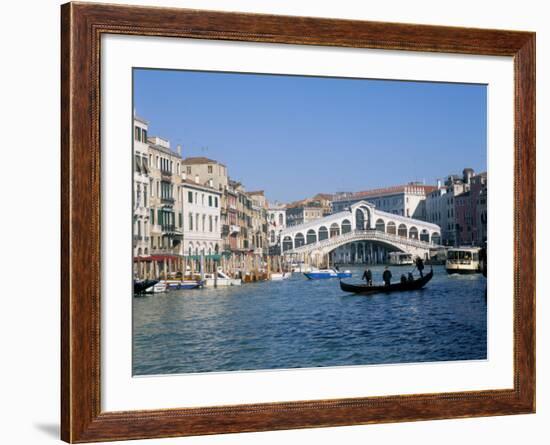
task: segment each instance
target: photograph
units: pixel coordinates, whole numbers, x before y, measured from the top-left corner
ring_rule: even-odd
[[[132,123],[133,214],[131,260],[133,265],[132,334],[132,374],[138,376],[481,360],[487,360],[487,290],[487,84],[160,69],[134,67],[132,75],[133,109],[127,111]]]

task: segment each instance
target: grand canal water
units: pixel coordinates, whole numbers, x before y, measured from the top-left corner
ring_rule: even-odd
[[[133,375],[142,375],[331,366],[483,359],[487,356],[487,307],[485,295],[485,278],[479,274],[467,276],[448,276],[442,266],[435,266],[434,277],[424,290],[412,292],[360,296],[344,293],[340,290],[337,279],[310,281],[300,274],[294,274],[291,279],[277,282],[263,282],[234,287],[175,291],[133,299],[134,330],[133,341]],[[363,268],[350,267],[355,276],[347,281],[359,281]],[[410,271],[409,267],[393,267],[393,274],[396,280],[401,273]],[[372,267],[375,282],[381,281],[382,267]]]

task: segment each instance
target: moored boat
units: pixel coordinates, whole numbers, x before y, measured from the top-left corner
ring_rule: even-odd
[[[389,263],[392,265],[412,265],[413,263],[413,259],[412,254],[403,252],[390,252],[389,255]]]
[[[290,278],[291,274],[290,272],[284,272],[280,273],[271,273],[270,279],[273,281],[276,281],[285,280],[289,278]]]
[[[242,280],[240,278],[238,279],[232,278],[223,272],[221,268],[217,268],[217,274],[212,273],[208,273],[204,274],[205,286],[209,287],[220,286],[239,286],[242,284]]]
[[[314,269],[311,271],[303,274],[310,280],[318,279],[341,278],[350,278],[353,274],[348,270],[342,272],[331,268],[329,269]]]
[[[170,279],[166,280],[162,280],[158,283],[164,285],[170,290],[193,289],[200,288],[204,285],[204,281],[195,279]]]
[[[397,282],[389,285],[369,286],[366,284],[351,284],[340,281],[340,287],[342,291],[365,295],[369,295],[379,293],[386,293],[418,290],[425,286],[433,277],[433,268],[429,273],[415,280],[403,282]]]
[[[458,248],[452,248],[448,250],[445,267],[448,274],[465,274],[480,273],[482,270],[479,254],[481,249],[477,247],[460,247]]]
[[[152,287],[156,285],[158,282],[158,280],[134,280],[133,286],[133,290],[134,294],[138,294],[137,295],[145,293],[147,289]]]

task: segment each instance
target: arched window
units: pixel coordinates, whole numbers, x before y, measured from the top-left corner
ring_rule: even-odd
[[[434,232],[431,237],[431,241],[433,244],[440,245],[441,243],[441,238],[439,233],[435,232]]]
[[[378,219],[376,222],[376,230],[378,231],[385,232],[385,224],[383,220],[382,219]]]
[[[305,243],[305,239],[303,234],[301,233],[297,233],[295,236],[294,240],[295,248],[297,248],[304,245]]]
[[[279,225],[283,226],[282,225],[284,224],[283,215],[281,212],[279,215]]]
[[[414,226],[409,229],[409,238],[412,239],[417,239],[419,238],[418,229]]]
[[[270,241],[271,243],[275,243],[275,232],[276,231],[272,230],[270,232]]]
[[[313,244],[317,242],[317,236],[316,232],[312,229],[310,229],[307,233],[306,240],[307,244]]]
[[[351,222],[347,219],[346,219],[342,221],[342,234],[348,233],[351,232]]]
[[[386,227],[386,231],[388,234],[392,234],[395,235],[396,233],[396,225],[393,221],[389,221],[391,222],[388,222]]]
[[[340,228],[338,224],[337,223],[333,223],[330,227],[330,238],[341,235],[340,234]]]
[[[293,242],[291,237],[289,236],[285,236],[282,243],[283,251],[285,251],[293,249]]]
[[[425,242],[429,242],[429,238],[430,238],[428,231],[425,229],[423,229],[420,234],[420,240]]]
[[[318,231],[318,237],[319,241],[321,241],[328,238],[328,230],[325,226],[321,226]]]
[[[406,228],[405,224],[400,224],[398,228],[398,235],[402,237],[407,237],[407,226]]]
[[[355,215],[356,229],[359,230],[363,230],[366,228],[365,225],[365,220],[363,211],[361,209],[357,209]]]
[[[140,248],[138,248],[138,256],[141,256],[142,254],[142,249]]]

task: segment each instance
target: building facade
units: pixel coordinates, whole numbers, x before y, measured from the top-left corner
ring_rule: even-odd
[[[150,184],[149,173],[150,173],[148,147],[147,139],[148,123],[144,120],[134,115],[134,132],[133,145],[134,149],[133,168],[133,253],[134,257],[148,256],[150,253],[150,224],[149,201]]]
[[[268,226],[268,244],[270,248],[277,246],[280,242],[280,236],[281,232],[285,229],[286,225],[286,205],[278,203],[274,203],[269,205],[268,206],[267,214]]]
[[[214,188],[206,186],[194,181],[187,180],[185,174],[180,184],[179,189],[184,211],[183,216],[183,254],[188,256],[195,255],[212,255],[221,253],[223,247],[222,243],[221,204],[221,199],[222,193]]]
[[[332,211],[335,213],[351,208],[352,205],[360,201],[364,200],[373,204],[380,210],[390,213],[398,215],[412,218],[425,220],[426,216],[425,202],[427,194],[433,191],[436,187],[417,183],[410,183],[405,185],[355,192],[343,192],[335,194],[332,203]]]

